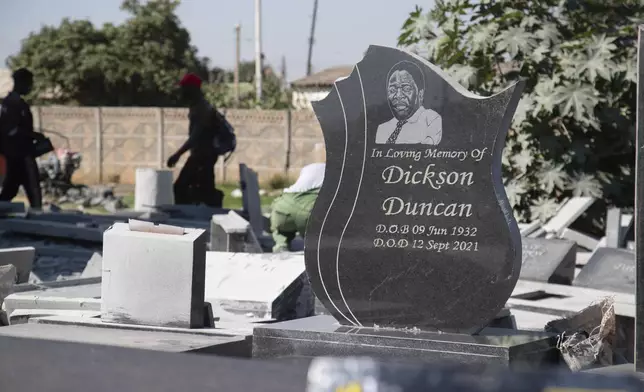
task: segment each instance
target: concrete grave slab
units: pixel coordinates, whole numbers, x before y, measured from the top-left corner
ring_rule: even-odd
[[[0,266],[0,306],[2,306],[4,299],[13,292],[13,289],[17,274],[15,266],[10,264]]]
[[[161,331],[139,330],[112,328],[103,328],[75,325],[60,325],[40,323],[26,323],[0,328],[0,336],[6,336],[58,341],[132,348],[179,353],[180,352],[195,352],[225,355],[226,351],[231,349],[230,345],[237,345],[250,347],[244,336],[212,336]],[[248,348],[248,357],[251,352]]]
[[[635,256],[634,252],[626,249],[604,248],[598,248],[590,258],[573,283],[576,286],[592,288],[597,289],[631,294],[635,293],[636,271]]]
[[[622,210],[618,208],[611,208],[607,210],[606,222],[605,239],[605,243],[603,246],[614,248],[621,248],[624,235],[622,232],[623,228],[622,223]]]
[[[185,229],[184,235],[132,231],[127,224],[117,223],[110,229],[105,232],[103,247],[102,288],[102,319],[109,322],[190,328],[203,328],[206,235],[204,230],[196,229]]]
[[[16,267],[17,279],[16,283],[24,283],[28,281],[34,262],[36,251],[35,247],[19,247],[17,248],[8,248],[0,249],[0,266],[11,264]]]
[[[86,266],[81,275],[81,277],[85,278],[92,277],[102,277],[102,258],[101,253],[95,252],[88,261]]]
[[[543,227],[548,233],[552,233],[560,237],[564,230],[580,216],[594,203],[596,199],[591,197],[573,197],[562,206],[554,217],[547,222]]]
[[[16,214],[25,213],[26,211],[25,204],[20,202],[9,202],[4,201],[0,202],[0,215],[11,214]]]
[[[213,252],[207,252],[206,263],[206,273],[205,300],[220,307],[226,312],[242,315],[249,315],[262,319],[274,319],[278,320],[303,317],[311,315],[313,310],[313,299],[305,273],[304,258],[302,254],[279,253],[275,254],[256,254]]]
[[[104,228],[83,227],[79,227],[73,224],[53,222],[37,221],[22,219],[9,218],[0,220],[0,231],[4,231],[31,235],[67,239],[95,242],[102,242]]]
[[[576,242],[578,246],[591,251],[597,248],[599,241],[592,237],[574,230],[566,228],[562,231],[561,237],[568,240]]]
[[[576,261],[576,244],[571,241],[552,239],[530,238],[522,238],[522,263],[520,279],[562,284],[571,284],[574,276]]]

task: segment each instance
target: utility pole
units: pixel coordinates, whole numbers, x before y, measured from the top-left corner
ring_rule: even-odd
[[[314,42],[314,38],[316,21],[318,4],[318,0],[314,0],[314,5],[312,17],[310,37],[309,41],[309,45],[307,65],[307,76],[311,75],[312,71],[312,53]]]
[[[282,87],[281,85],[282,90],[284,90],[288,87],[287,78],[287,71],[286,60],[285,56],[282,56],[281,67],[281,75]]]
[[[255,0],[255,68],[256,90],[256,97],[258,103],[262,101],[262,88],[263,82],[262,77],[263,72],[262,49],[261,15],[261,0]]]
[[[240,56],[241,49],[240,47],[241,43],[240,34],[241,28],[240,24],[235,25],[236,45],[235,63],[234,74],[234,94],[235,106],[238,107],[240,99],[239,80]]]

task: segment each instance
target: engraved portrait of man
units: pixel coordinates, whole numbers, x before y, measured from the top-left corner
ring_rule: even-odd
[[[442,118],[437,112],[423,107],[423,101],[425,90],[425,84],[424,75],[419,66],[410,61],[402,61],[395,64],[388,73],[387,78],[386,93],[389,106],[393,115],[392,119],[378,126],[376,134],[376,144],[419,144],[438,145],[442,137]]]

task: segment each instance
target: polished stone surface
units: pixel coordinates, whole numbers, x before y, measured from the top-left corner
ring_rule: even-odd
[[[636,274],[635,256],[634,252],[626,249],[604,248],[598,248],[592,255],[573,282],[575,286],[585,287],[602,290],[631,294],[635,292]]]
[[[644,148],[644,38],[644,27],[640,26],[638,29],[638,72],[637,95],[636,148],[635,193],[635,204],[634,221],[635,231],[634,236],[636,243],[636,280],[639,282],[644,282],[644,239],[642,235],[644,231],[644,220],[641,215],[644,208],[644,157],[641,155]],[[641,331],[644,331],[644,284],[636,285],[636,331],[640,331],[635,337],[636,369],[641,372],[644,372],[644,335]]]
[[[487,324],[502,308],[518,279],[521,262],[521,240],[501,179],[501,156],[507,131],[523,88],[522,82],[486,100],[471,94],[428,62],[398,49],[371,46],[348,78],[338,81],[326,99],[313,104],[324,134],[327,156],[325,180],[311,216],[305,242],[307,271],[316,295],[339,321],[347,325],[436,328],[446,331],[473,332]],[[399,128],[397,119],[412,114]]]
[[[471,335],[421,331],[417,329],[362,328],[340,325],[332,316],[316,316],[308,318],[254,327],[253,337],[253,358],[340,356],[365,356],[436,363],[453,362],[464,364],[492,364],[525,368],[534,368],[557,365],[559,356],[556,347],[556,335],[539,332],[515,331],[505,329],[485,328],[480,335]]]
[[[576,264],[576,251],[577,247],[575,242],[566,240],[535,238],[524,238],[522,240],[522,263],[520,279],[568,285],[573,282]]]

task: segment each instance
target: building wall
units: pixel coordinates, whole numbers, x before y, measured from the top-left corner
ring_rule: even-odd
[[[302,110],[312,110],[311,102],[323,99],[327,96],[330,90],[329,88],[316,88],[314,89],[298,89],[293,91],[292,96],[292,105],[295,109]]]
[[[168,157],[186,140],[188,132],[187,109],[179,108],[103,108],[47,106],[33,108],[35,125],[51,138],[55,148],[69,148],[84,155],[82,163],[74,178],[74,182],[90,184],[110,182],[118,177],[120,183],[133,184],[137,167],[164,168]],[[309,162],[316,143],[323,143],[322,134],[314,114],[310,111],[228,110],[225,115],[234,127],[238,139],[236,152],[226,165],[221,158],[217,165],[217,181],[237,181],[239,176],[239,163],[244,163],[259,173],[260,181],[268,181],[273,175],[280,174],[296,178],[300,169]],[[175,169],[175,176],[189,154],[186,154]]]
[[[0,99],[5,97],[9,93],[13,87],[13,82],[10,69],[0,68]]]

